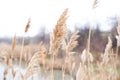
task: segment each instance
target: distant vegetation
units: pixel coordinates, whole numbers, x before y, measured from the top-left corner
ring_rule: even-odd
[[[91,48],[90,50],[94,52],[103,52],[105,48],[105,46],[107,43],[107,37],[110,36],[112,37],[110,38],[115,38],[115,37],[117,34],[117,29],[118,28],[114,27],[109,31],[102,31],[99,29],[99,25],[96,29],[92,29],[91,38]],[[41,42],[41,41],[45,43],[46,45],[50,45],[48,44],[50,39],[49,34],[46,34],[45,32],[45,28],[41,28],[37,35],[33,37],[25,37],[25,45],[32,44],[37,44]],[[81,51],[85,48],[87,39],[88,37],[89,29],[89,25],[82,26],[85,28],[83,28],[75,27],[76,30],[79,30],[79,34],[77,34],[81,37],[79,38],[78,39],[79,44],[77,48],[80,50],[78,51]],[[4,43],[11,44],[12,40],[12,37],[10,38],[3,37],[5,38],[0,38],[0,43]],[[21,44],[22,42],[22,37],[17,37],[17,44]],[[69,36],[74,32],[69,31]]]

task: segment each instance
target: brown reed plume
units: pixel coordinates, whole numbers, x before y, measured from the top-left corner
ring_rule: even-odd
[[[33,73],[41,71],[40,70],[40,62],[42,62],[43,67],[44,67],[46,59],[45,55],[47,55],[47,50],[45,46],[45,44],[44,46],[41,42],[39,51],[36,52],[31,59],[25,72],[24,77],[26,80],[27,78],[28,77],[33,74]]]
[[[66,34],[66,30],[67,32],[66,27],[66,22],[68,9],[65,9],[64,11],[57,22],[57,23],[54,30],[53,31],[53,32],[50,36],[50,48],[49,53],[52,54],[51,61],[52,61],[51,70],[51,80],[54,80],[53,72],[54,58],[55,55],[58,49],[60,48],[61,44],[63,41]]]
[[[24,44],[24,37],[23,35],[22,42],[22,46],[21,50],[20,55],[19,68],[21,65],[22,58],[23,54],[22,56]],[[30,20],[32,19],[29,18],[26,26],[25,29],[24,33],[25,33],[27,32],[30,26]],[[25,35],[26,34],[24,34],[24,35]]]
[[[27,24],[25,28],[25,31],[23,32],[27,32],[30,26],[31,20],[29,17]]]

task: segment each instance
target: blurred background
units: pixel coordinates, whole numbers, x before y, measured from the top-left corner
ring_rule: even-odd
[[[28,20],[28,18],[31,18],[30,28],[28,32],[25,35],[25,45],[30,44],[37,44],[41,42],[42,40],[45,44],[49,44],[49,33],[51,33],[55,26],[59,17],[64,10],[65,8],[69,8],[67,23],[66,24],[69,32],[70,32],[69,36],[70,35],[76,30],[78,30],[80,31],[79,36],[80,34],[79,43],[79,49],[77,49],[81,51],[84,49],[86,45],[86,41],[88,36],[89,27],[93,28],[92,29],[91,42],[91,50],[94,51],[98,51],[103,52],[105,47],[104,45],[107,43],[107,37],[109,36],[114,37],[117,33],[116,29],[118,22],[117,22],[120,15],[120,9],[119,0],[97,0],[97,4],[96,8],[93,9],[92,4],[93,6],[94,0],[68,0],[70,1],[64,0],[0,0],[0,43],[4,43],[11,44],[14,36],[16,33],[17,39],[17,44],[21,44],[22,40],[22,36],[24,35],[24,29]]]
[[[28,76],[30,71],[32,74],[28,80],[48,80],[52,77],[48,71],[52,69],[51,64],[53,65],[54,72],[55,80],[70,80],[70,78],[74,78],[74,80],[80,80],[75,78],[75,76],[80,75],[81,79],[86,80],[98,79],[107,80],[120,80],[120,45],[118,48],[118,52],[119,56],[115,56],[117,55],[117,41],[114,37],[118,34],[117,31],[118,22],[120,15],[120,0],[0,0],[0,63],[0,80],[8,80],[13,78],[21,72],[20,76],[22,79],[24,74],[28,69]],[[68,11],[67,17],[66,24],[68,32],[66,41],[66,45],[69,38],[70,40],[71,35],[77,30],[79,31],[78,35],[81,36],[77,39],[78,45],[72,51],[65,48],[65,46],[63,50],[60,48],[56,54],[57,50],[54,52],[54,43],[52,48],[50,48],[50,34],[54,29],[60,16],[67,7]],[[87,44],[88,36],[89,32],[89,28],[91,28],[90,51],[90,55],[85,55],[89,53],[89,48],[86,48]],[[25,30],[26,25],[29,25],[28,19],[30,19],[30,27],[26,33]],[[109,44],[105,52],[105,48],[108,41],[108,37],[109,35],[112,41],[109,40]],[[51,53],[55,53],[55,61],[53,57],[52,59],[52,54],[48,54]],[[38,71],[37,76],[34,75],[34,71]],[[16,80],[20,80],[20,78],[16,76]],[[40,67],[40,71],[36,69]],[[53,51],[50,52],[50,49],[53,49]],[[70,54],[75,52],[77,54]],[[34,53],[36,57],[33,57]],[[51,60],[53,60],[53,64],[52,64]],[[29,72],[29,68],[32,68]],[[8,75],[12,73],[12,76]],[[41,44],[42,41],[44,45]],[[110,49],[112,45],[112,50]],[[20,71],[17,71],[17,67],[18,69]],[[11,72],[6,72],[10,70]],[[93,60],[92,62],[91,55]],[[87,52],[84,51],[87,50]],[[65,72],[65,77],[64,75]]]

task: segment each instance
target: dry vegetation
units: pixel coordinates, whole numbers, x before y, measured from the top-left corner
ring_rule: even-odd
[[[97,56],[99,57],[99,60],[94,57],[94,53],[93,55],[90,51],[91,33],[91,29],[89,29],[88,37],[86,47],[80,55],[76,54],[79,52],[75,52],[74,49],[78,44],[79,41],[77,41],[79,36],[78,33],[80,32],[76,31],[70,38],[68,35],[67,27],[66,25],[66,21],[67,17],[68,9],[65,9],[65,10],[60,17],[53,31],[50,36],[50,46],[46,45],[45,44],[41,42],[40,44],[36,45],[32,44],[26,45],[24,45],[24,38],[23,36],[22,45],[18,45],[17,42],[17,38],[16,34],[11,45],[1,44],[0,49],[0,56],[1,64],[4,64],[5,66],[3,73],[3,77],[1,77],[1,80],[36,80],[35,75],[34,77],[34,74],[39,73],[43,70],[42,75],[44,77],[47,71],[50,71],[49,76],[50,76],[49,79],[44,78],[43,80],[60,80],[58,79],[56,79],[54,75],[54,70],[58,70],[62,71],[60,79],[63,80],[66,80],[66,74],[69,74],[70,80],[120,80],[120,65],[118,57],[118,48],[120,45],[120,25],[118,25],[117,30],[118,34],[117,39],[117,46],[116,50],[113,50],[112,47],[112,41],[110,37],[108,37],[108,42],[105,49],[104,53],[101,53],[101,56]],[[25,33],[27,32],[29,27],[30,27],[30,18],[25,28]],[[61,58],[57,57],[57,56],[61,50],[65,55],[65,56]],[[15,68],[15,64],[19,65],[17,70],[16,68]],[[24,63],[24,68],[22,67],[22,63]],[[96,1],[94,4],[94,8],[96,3]],[[23,69],[24,69],[24,71],[20,70]],[[40,79],[36,79],[39,80],[42,80]],[[41,68],[42,66],[42,70]]]

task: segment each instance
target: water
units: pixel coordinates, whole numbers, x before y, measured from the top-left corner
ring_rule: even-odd
[[[41,72],[38,74],[33,74],[35,75],[28,78],[28,80],[32,80],[32,77],[33,77],[34,80],[50,80],[50,71],[47,71],[44,75],[43,72]],[[58,70],[54,70],[54,80],[62,80],[62,71]],[[65,74],[65,80],[70,80],[70,76],[67,74]]]
[[[39,73],[35,73],[34,75],[27,78],[27,80],[50,80],[50,71],[46,70],[48,71],[44,71],[44,70],[41,66],[41,71],[40,69]],[[25,66],[22,66],[21,70],[18,68],[18,64],[14,64],[14,69],[17,73],[15,79],[14,80],[22,80],[18,77],[21,77],[18,75],[20,75],[18,71],[21,71],[21,73],[24,73],[25,71]],[[54,70],[54,80],[62,80],[62,71],[60,70]],[[3,63],[0,63],[0,80],[3,80],[4,74],[3,74],[6,67],[7,66]],[[11,75],[11,71],[9,70],[8,74],[6,76],[7,80],[13,80],[13,76],[12,78]],[[65,80],[70,80],[70,75],[69,74],[65,74]],[[24,63],[23,62],[23,64],[24,64]]]

